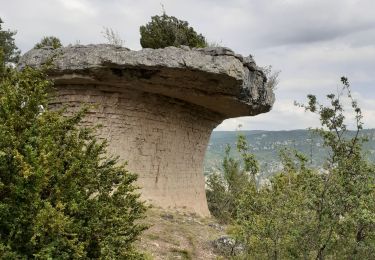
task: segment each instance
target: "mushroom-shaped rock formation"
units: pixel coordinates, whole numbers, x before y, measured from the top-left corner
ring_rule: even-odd
[[[209,215],[205,194],[205,186],[203,172],[203,160],[209,138],[213,129],[225,119],[242,116],[252,116],[269,111],[274,101],[273,91],[267,87],[265,76],[251,57],[243,57],[226,48],[206,48],[198,49],[182,46],[181,48],[169,47],[162,49],[146,49],[135,51],[110,45],[78,45],[54,50],[48,48],[31,50],[22,57],[20,67],[27,65],[35,67],[39,67],[52,59],[53,66],[47,74],[54,80],[56,92],[51,107],[64,105],[74,112],[81,104],[96,104],[85,119],[85,123],[93,125],[100,124],[99,137],[107,139],[109,153],[119,156],[120,160],[128,162],[128,169],[138,174],[143,198],[155,205],[165,208],[179,208],[205,216]]]

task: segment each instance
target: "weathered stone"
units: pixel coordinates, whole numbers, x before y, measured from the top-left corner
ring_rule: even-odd
[[[253,71],[254,70],[256,70],[256,65],[254,60],[252,56],[250,55],[248,56],[243,58],[243,62],[244,66],[245,66],[249,69]]]
[[[244,62],[244,57],[240,54],[235,54],[234,57],[235,57],[241,61],[242,62]]]
[[[90,125],[99,124],[103,126],[99,131],[99,136],[108,140],[110,154],[118,155],[122,161],[128,161],[128,169],[139,174],[139,183],[142,188],[142,196],[158,206],[183,208],[201,215],[209,215],[204,190],[204,179],[202,174],[203,160],[208,140],[212,130],[226,118],[253,115],[270,111],[274,100],[274,93],[265,86],[266,78],[254,63],[246,59],[241,60],[231,50],[224,48],[213,48],[197,49],[169,47],[162,49],[144,49],[140,51],[132,51],[126,48],[109,45],[79,45],[54,50],[48,49],[33,49],[22,57],[19,67],[30,66],[39,67],[52,60],[54,67],[47,72],[54,81],[56,92],[51,107],[68,106],[71,111],[75,111],[82,103],[96,104],[85,119],[84,124]]]
[[[210,226],[210,227],[219,231],[224,231],[224,227],[222,225],[215,223],[209,223],[208,226]]]
[[[172,214],[164,213],[165,214],[161,214],[161,218],[165,220],[169,220],[170,221],[174,219],[174,216]]]
[[[212,242],[213,247],[215,248],[217,252],[226,256],[238,256],[244,253],[244,249],[243,245],[234,239],[228,236],[221,236],[221,237],[213,241]]]
[[[235,53],[230,49],[226,47],[207,47],[203,48],[194,48],[193,50],[199,51],[212,56],[221,56],[226,55],[231,56],[235,56]]]

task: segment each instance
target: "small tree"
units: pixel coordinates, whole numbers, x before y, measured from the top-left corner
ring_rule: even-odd
[[[14,36],[16,33],[15,31],[5,30],[2,29],[2,26],[3,22],[0,17],[0,56],[2,56],[0,60],[2,62],[0,66],[2,66],[6,63],[11,62],[17,62],[19,58],[20,52],[16,46],[15,43]]]
[[[271,179],[271,185],[263,187],[255,193],[253,189],[245,189],[238,201],[235,235],[244,242],[247,252],[247,257],[258,259],[373,259],[375,255],[375,166],[366,160],[362,151],[362,145],[365,140],[360,134],[363,126],[361,110],[353,99],[350,90],[348,80],[342,77],[343,90],[338,96],[331,94],[327,95],[330,104],[326,106],[319,103],[314,95],[308,95],[308,105],[302,105],[306,110],[319,115],[322,127],[315,130],[324,140],[324,144],[330,151],[324,169],[320,170],[309,169],[306,165],[307,160],[305,156],[297,152],[291,153],[282,153],[281,157],[284,165],[284,170]],[[344,109],[341,100],[345,91],[354,111],[357,131],[355,136],[351,139],[347,133],[347,127],[345,123]]]
[[[238,205],[237,200],[247,187],[256,190],[256,174],[258,173],[259,167],[257,162],[253,154],[249,153],[249,147],[244,136],[240,134],[237,139],[237,152],[241,154],[241,159],[237,160],[230,156],[231,149],[229,145],[227,145],[222,165],[222,173],[213,173],[208,176],[206,184],[207,184],[206,195],[210,212],[222,222],[229,223],[235,219],[237,212],[237,207]]]
[[[232,230],[233,235],[245,245],[245,259],[312,259],[311,248],[307,248],[304,239],[309,228],[313,214],[304,203],[309,202],[311,194],[303,188],[305,183],[319,185],[318,179],[314,172],[305,166],[306,159],[302,154],[286,151],[282,151],[281,156],[284,167],[284,171],[270,178],[270,185],[263,186],[256,190],[250,187],[244,190],[238,199],[238,213],[235,220],[236,225]]]
[[[207,46],[205,38],[202,34],[198,34],[193,28],[189,26],[188,22],[180,20],[175,17],[166,15],[165,11],[161,16],[157,15],[151,17],[151,21],[145,25],[140,27],[140,32],[141,36],[140,43],[143,48],[164,48],[170,46],[174,46],[178,47],[182,45],[193,47],[203,47]]]
[[[40,42],[35,45],[34,48],[39,49],[43,47],[50,47],[54,49],[55,49],[63,47],[62,43],[61,42],[57,37],[51,36],[45,36],[47,37],[43,37]]]
[[[314,95],[308,95],[308,105],[302,105],[306,110],[319,115],[322,128],[314,130],[324,139],[324,145],[331,150],[326,165],[326,174],[321,175],[321,184],[316,195],[316,204],[315,211],[317,219],[317,225],[314,234],[316,255],[316,259],[323,259],[327,256],[334,256],[338,258],[359,259],[370,259],[375,257],[375,166],[366,160],[362,150],[363,143],[368,139],[359,134],[363,128],[362,111],[352,96],[348,79],[342,76],[341,81],[343,86],[342,91],[337,95],[332,94],[326,95],[331,105],[325,106],[319,103]],[[348,130],[346,126],[342,99],[345,92],[351,103],[351,107],[354,113],[356,133],[352,139],[348,137]]]
[[[85,111],[66,117],[62,116],[63,111],[48,111],[48,93],[51,89],[51,82],[46,79],[43,72],[26,67],[21,73],[13,69],[8,69],[4,75],[0,77],[0,255],[2,259],[133,259],[142,257],[133,247],[133,243],[145,227],[137,222],[144,216],[145,206],[140,200],[134,184],[137,176],[127,171],[123,165],[118,165],[117,160],[106,156],[106,145],[96,140],[93,128],[79,126]]]

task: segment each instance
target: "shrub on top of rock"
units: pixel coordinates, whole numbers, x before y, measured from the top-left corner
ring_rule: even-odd
[[[140,27],[140,32],[141,36],[140,43],[143,48],[151,48],[155,49],[160,48],[164,48],[168,46],[174,46],[178,47],[184,45],[191,47],[206,47],[207,43],[205,38],[202,34],[198,34],[192,27],[189,27],[189,23],[186,21],[180,20],[173,16],[169,16],[164,13],[161,16],[157,15],[151,17],[151,21],[145,25]]]
[[[44,47],[49,47],[55,49],[57,49],[64,46],[62,44],[60,40],[60,39],[54,36],[45,36],[47,37],[43,37],[40,42],[37,43],[33,48],[40,49]]]

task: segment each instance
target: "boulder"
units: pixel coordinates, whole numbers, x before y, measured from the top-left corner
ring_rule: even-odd
[[[127,161],[129,170],[138,174],[143,198],[158,206],[165,208],[178,208],[204,216],[209,216],[205,194],[205,187],[203,173],[203,160],[209,138],[212,130],[225,119],[242,116],[252,116],[270,111],[274,101],[274,92],[265,85],[267,80],[261,69],[257,67],[251,56],[243,57],[226,48],[209,48],[169,47],[162,49],[144,49],[137,51],[111,45],[100,44],[98,45],[76,45],[53,50],[46,48],[29,50],[21,59],[19,67],[30,66],[40,68],[49,63],[47,73],[56,85],[50,107],[57,108],[64,106],[68,107],[67,113],[73,113],[83,104],[94,104],[82,124],[89,125],[103,125],[98,131],[99,137],[108,140],[108,152],[119,157],[122,162]]]

